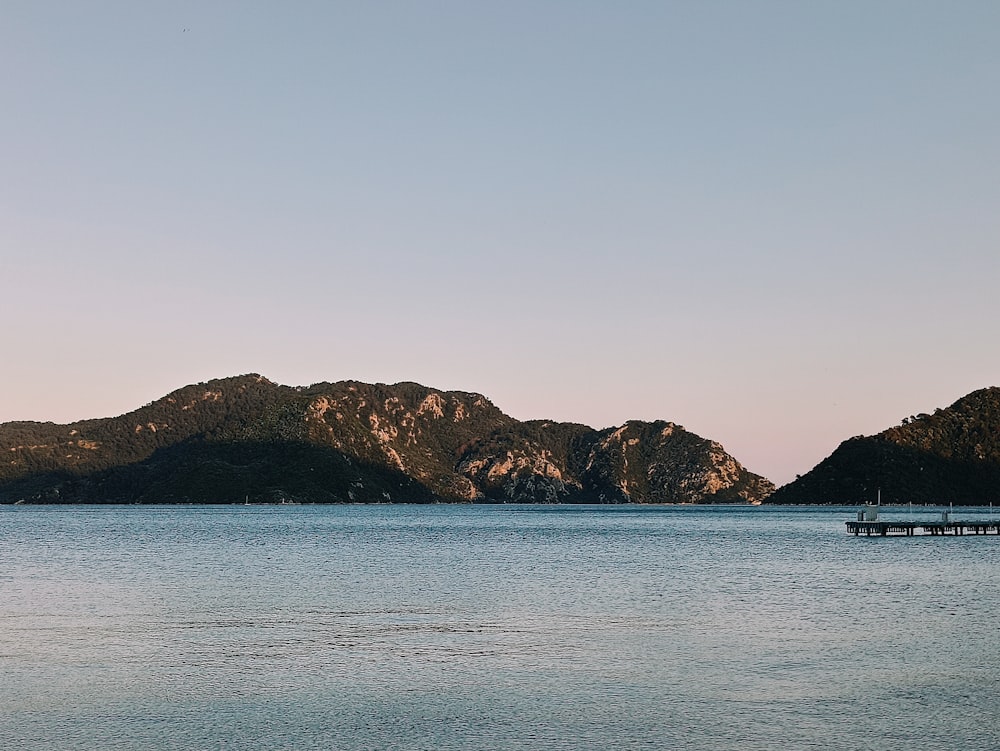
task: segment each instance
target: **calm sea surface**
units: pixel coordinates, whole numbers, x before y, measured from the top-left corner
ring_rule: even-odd
[[[843,527],[856,509],[765,509],[742,507],[353,506],[219,507],[0,507],[0,749],[38,750],[375,749],[827,749],[998,749],[1000,740],[1000,536],[854,538]]]

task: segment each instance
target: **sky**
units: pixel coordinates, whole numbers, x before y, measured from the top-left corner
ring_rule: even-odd
[[[293,2],[0,0],[0,420],[69,421],[122,414],[189,383],[253,372],[290,386],[349,379],[480,392],[513,418],[573,421],[601,428],[631,420],[669,420],[723,444],[743,465],[781,485],[810,470],[849,436],[872,434],[1000,380],[1000,2],[904,0],[451,1]]]

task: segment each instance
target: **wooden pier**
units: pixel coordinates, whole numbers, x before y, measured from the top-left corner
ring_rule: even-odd
[[[913,536],[915,530],[921,530],[925,534],[936,536],[948,535],[961,536],[969,534],[984,535],[992,533],[1000,535],[1000,520],[976,521],[961,521],[957,520],[941,521],[890,521],[877,519],[870,520],[846,521],[847,531],[857,536],[863,534],[868,536],[875,535],[879,536],[900,535]]]

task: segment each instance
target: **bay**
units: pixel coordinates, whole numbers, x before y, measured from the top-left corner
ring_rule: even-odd
[[[747,507],[382,505],[378,506],[4,507],[0,515],[0,748],[35,749],[641,749],[992,749],[1000,746],[1000,651],[998,647],[1000,537],[854,538],[843,527],[856,509]]]

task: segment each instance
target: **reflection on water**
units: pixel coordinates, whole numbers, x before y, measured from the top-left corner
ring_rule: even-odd
[[[0,748],[153,749],[258,748],[317,749],[604,749],[992,749],[1000,745],[997,636],[1000,613],[1000,539],[990,538],[853,538],[843,528],[855,510],[639,507],[297,507],[0,509],[0,703]]]

